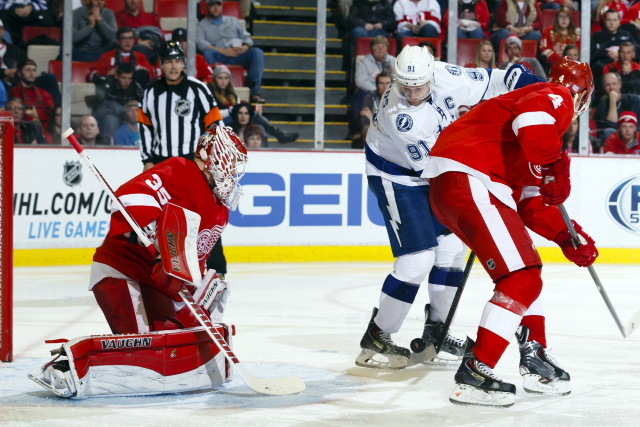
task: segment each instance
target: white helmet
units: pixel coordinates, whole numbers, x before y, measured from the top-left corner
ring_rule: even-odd
[[[433,56],[426,47],[410,46],[405,46],[396,59],[394,77],[394,86],[397,92],[401,97],[405,98],[401,85],[409,88],[421,86],[429,84],[428,90],[423,99],[428,99],[431,93],[431,86],[433,85],[435,60]]]
[[[230,127],[217,126],[202,135],[198,140],[195,156],[205,162],[205,167],[211,174],[215,183],[213,190],[214,195],[224,203],[232,210],[236,209],[242,191],[239,181],[244,174],[247,160],[247,150],[242,142]]]

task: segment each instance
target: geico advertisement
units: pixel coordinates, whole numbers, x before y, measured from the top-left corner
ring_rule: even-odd
[[[309,152],[277,152],[251,151],[243,183],[244,195],[236,211],[231,213],[229,225],[222,235],[226,246],[320,245],[388,245],[384,224],[375,199],[367,187],[363,153]],[[110,203],[105,191],[71,148],[15,148],[14,173],[14,247],[19,248],[90,247],[98,246],[108,231]],[[640,247],[640,158],[572,158],[572,194],[565,204],[570,215],[592,235],[600,247]],[[99,170],[114,189],[141,171],[139,152],[133,149],[90,149],[86,151]],[[554,246],[549,242],[534,235],[534,242],[539,246]]]

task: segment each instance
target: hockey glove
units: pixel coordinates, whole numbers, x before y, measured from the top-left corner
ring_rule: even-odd
[[[594,241],[589,235],[584,232],[581,226],[572,220],[573,225],[578,236],[580,243],[577,247],[574,247],[574,242],[568,229],[565,229],[558,233],[558,234],[554,240],[561,248],[566,258],[581,267],[587,267],[593,264],[599,254]]]
[[[549,206],[556,206],[562,204],[568,197],[571,191],[570,176],[570,158],[567,151],[563,151],[560,159],[553,163],[541,166],[542,179],[542,183],[540,187],[540,192],[544,203]]]
[[[182,299],[178,293],[182,289],[183,281],[167,274],[164,270],[159,257],[154,262],[152,269],[151,277],[154,283],[152,285],[175,301],[182,302]]]

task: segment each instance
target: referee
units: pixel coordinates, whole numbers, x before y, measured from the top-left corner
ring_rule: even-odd
[[[185,74],[185,55],[180,43],[168,40],[159,52],[162,72],[162,77],[153,81],[145,88],[138,115],[141,142],[140,151],[145,170],[166,159],[177,156],[193,159],[194,152],[198,138],[214,123],[222,124],[222,117],[215,101],[205,84]]]

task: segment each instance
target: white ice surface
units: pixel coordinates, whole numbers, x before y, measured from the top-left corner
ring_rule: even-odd
[[[231,292],[225,320],[237,326],[234,343],[237,356],[255,376],[299,375],[307,384],[306,392],[291,396],[261,396],[250,391],[238,377],[231,383],[214,391],[144,397],[67,400],[54,397],[25,376],[50,359],[44,339],[67,338],[110,332],[88,288],[88,267],[15,268],[14,342],[15,363],[0,364],[0,425],[21,426],[99,426],[103,425],[170,426],[206,425],[211,426],[431,426],[459,425],[470,426],[640,426],[640,331],[626,339],[622,338],[587,271],[568,264],[546,265],[543,272],[549,346],[554,356],[571,373],[573,393],[563,398],[525,394],[517,368],[518,354],[514,340],[495,370],[496,375],[517,385],[516,405],[508,409],[461,407],[448,402],[457,364],[433,368],[418,366],[394,373],[358,368],[353,363],[359,349],[359,341],[379,296],[380,285],[391,267],[390,263],[320,263],[312,264],[231,264],[228,276]],[[640,308],[640,265],[596,265],[596,271],[624,323]],[[491,294],[492,286],[485,272],[476,265],[464,293],[452,333],[474,337],[484,304]],[[403,345],[422,333],[422,308],[429,294],[422,289],[396,341]]]

